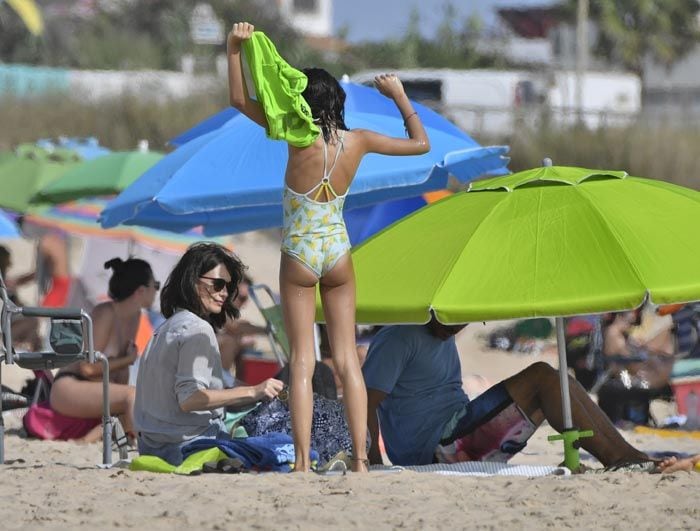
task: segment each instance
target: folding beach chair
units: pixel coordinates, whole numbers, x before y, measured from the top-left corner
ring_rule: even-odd
[[[287,335],[285,330],[281,306],[278,299],[269,287],[264,284],[256,284],[249,287],[251,298],[267,323],[268,337],[274,354],[280,366],[283,367],[288,363],[291,352]],[[320,360],[319,337],[318,329],[315,325],[314,330],[315,355],[317,360]],[[265,299],[261,298],[263,291],[265,294]]]
[[[0,297],[3,305],[0,315],[0,329],[2,333],[4,352],[0,353],[0,381],[2,361],[9,365],[16,364],[21,367],[35,371],[46,370],[63,367],[73,362],[86,360],[93,363],[99,360],[103,365],[103,399],[104,403],[102,423],[103,427],[103,465],[111,466],[112,422],[109,406],[109,364],[106,356],[94,350],[92,318],[83,310],[78,308],[54,308],[20,307],[10,301],[2,275],[0,275]],[[51,318],[51,328],[49,342],[52,350],[45,352],[16,352],[13,346],[11,326],[13,317],[21,315],[27,317]],[[2,405],[0,401],[0,464],[4,463],[4,423],[2,419]]]

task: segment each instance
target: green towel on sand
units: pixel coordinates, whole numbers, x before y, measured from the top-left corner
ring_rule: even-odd
[[[133,459],[129,467],[131,471],[147,471],[161,473],[173,473],[183,475],[190,475],[191,473],[201,471],[205,463],[210,462],[217,462],[228,457],[224,452],[215,447],[194,453],[186,458],[179,466],[175,466],[158,457],[150,455],[139,456]]]
[[[262,104],[268,122],[267,137],[276,140],[283,140],[296,147],[306,147],[313,143],[320,133],[320,129],[314,124],[309,106],[302,96],[308,82],[306,75],[289,65],[278,53],[274,45],[263,32],[255,31],[251,38],[243,42],[243,48],[253,79],[257,101]]]

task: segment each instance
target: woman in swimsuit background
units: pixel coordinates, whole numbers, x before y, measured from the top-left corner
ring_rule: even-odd
[[[151,307],[160,286],[154,278],[152,269],[148,262],[140,259],[129,259],[125,261],[115,258],[105,263],[105,268],[114,270],[109,282],[109,295],[112,300],[98,304],[91,313],[93,324],[95,350],[101,352],[109,358],[110,382],[109,396],[111,414],[118,415],[127,434],[133,433],[133,407],[136,388],[128,385],[129,367],[138,358],[135,341],[142,309]],[[101,418],[103,405],[102,392],[102,364],[83,361],[71,364],[63,368],[56,374],[50,396],[51,407],[60,414],[77,418]],[[98,439],[100,435],[99,426],[83,438],[87,442]]]
[[[337,80],[324,70],[313,68],[304,70],[309,82],[303,95],[322,134],[308,147],[300,148],[288,144],[289,156],[285,175],[283,239],[280,268],[280,293],[285,324],[291,350],[290,405],[296,458],[295,471],[310,471],[309,452],[313,401],[311,382],[315,364],[313,331],[316,285],[319,284],[334,365],[342,382],[353,447],[353,471],[367,471],[366,435],[367,425],[367,396],[355,347],[355,282],[349,241],[342,216],[343,201],[363,156],[368,153],[391,155],[417,155],[427,153],[430,148],[428,137],[397,76],[384,74],[375,78],[375,85],[380,92],[394,101],[404,120],[409,138],[394,138],[364,129],[348,130],[344,122],[345,93]],[[227,40],[230,98],[231,105],[267,130],[267,120],[262,106],[250,97],[244,80],[241,56],[241,42],[251,38],[255,27],[248,23],[234,23]]]

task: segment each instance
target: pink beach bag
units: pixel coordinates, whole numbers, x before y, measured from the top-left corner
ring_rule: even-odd
[[[69,417],[61,414],[51,409],[49,401],[45,401],[30,406],[27,412],[23,418],[23,424],[25,429],[30,436],[45,440],[68,440],[81,438],[87,434],[93,428],[101,423],[101,419],[88,419]]]

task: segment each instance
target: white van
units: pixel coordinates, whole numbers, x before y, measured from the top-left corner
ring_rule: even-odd
[[[557,72],[548,77],[531,71],[507,70],[489,70],[414,69],[396,71],[403,83],[409,97],[435,109],[471,134],[500,135],[510,135],[524,122],[533,126],[546,107],[554,123],[571,123],[578,118],[575,112],[575,73],[568,71]],[[598,127],[613,114],[619,122],[621,116],[629,118],[639,112],[641,99],[641,84],[639,78],[631,74],[588,72],[584,78],[584,118],[589,127]],[[349,80],[370,86],[374,77],[384,71],[364,71],[351,76]]]

